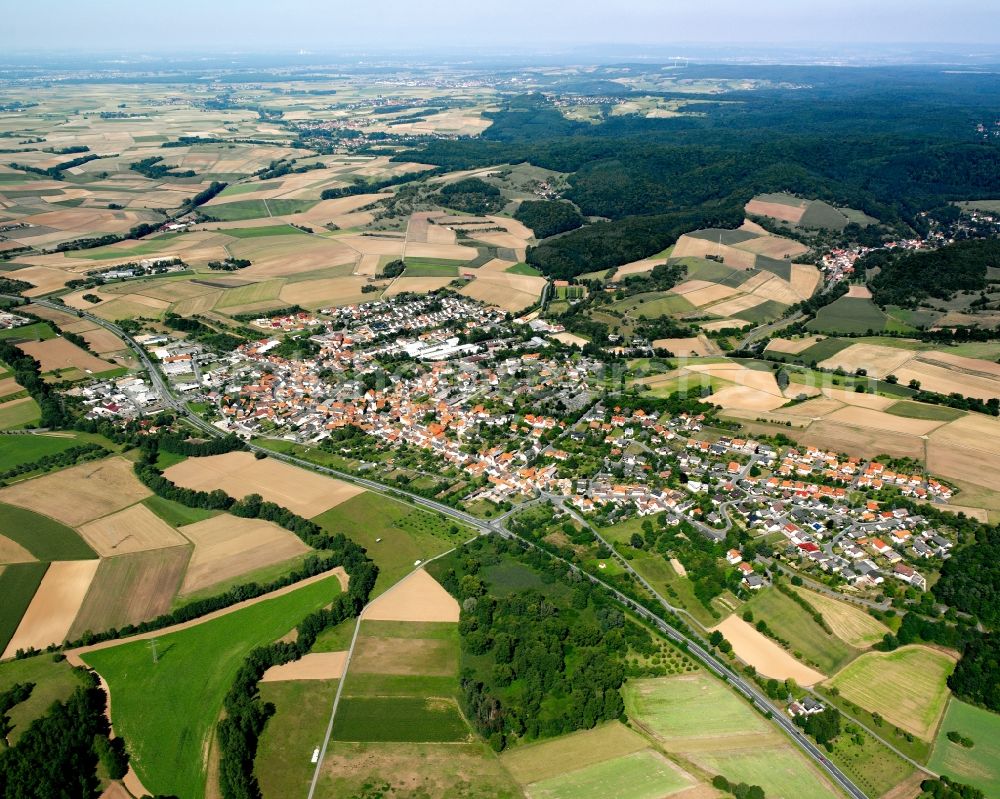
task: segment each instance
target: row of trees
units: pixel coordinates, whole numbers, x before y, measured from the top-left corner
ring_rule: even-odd
[[[74,446],[60,452],[43,456],[37,460],[19,464],[0,472],[0,483],[21,475],[33,472],[45,472],[55,469],[66,468],[82,461],[94,460],[99,459],[111,454],[105,447],[95,443],[88,443]]]

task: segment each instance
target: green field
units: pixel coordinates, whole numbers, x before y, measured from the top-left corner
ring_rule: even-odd
[[[3,602],[0,606],[0,653],[5,649],[12,638],[40,583],[48,567],[48,563],[20,563],[0,567],[0,594],[3,598]]]
[[[989,797],[1000,796],[1000,715],[965,703],[952,697],[942,722],[928,766],[932,770],[981,789]],[[973,742],[973,748],[968,749],[947,739],[948,731],[956,731]]]
[[[848,665],[825,684],[838,688],[842,697],[861,706],[871,712],[880,714],[885,720],[925,740],[931,740],[936,730],[937,723],[944,710],[949,694],[946,681],[954,667],[954,660],[941,652],[922,646],[910,645],[888,653],[874,652],[865,653]]]
[[[429,259],[407,258],[406,267],[402,277],[457,277],[459,266],[453,262],[443,261],[437,261]]]
[[[220,511],[207,510],[196,508],[191,508],[153,494],[141,502],[158,516],[173,527],[178,527],[198,522],[219,515]]]
[[[593,764],[568,773],[531,784],[528,789],[532,799],[604,799],[611,796],[621,799],[660,799],[692,786],[693,782],[661,755],[647,748],[641,751]]]
[[[501,755],[502,762],[515,779],[524,785],[534,783],[571,772],[599,761],[619,757],[648,748],[648,741],[636,732],[616,720],[602,724],[588,730],[581,730],[551,739],[509,748]]]
[[[729,690],[723,682],[705,673],[693,675],[627,681],[623,689],[627,715],[638,719],[657,736],[665,740],[688,738],[711,738],[720,736],[770,732],[770,726],[742,700]]]
[[[226,235],[241,239],[276,236],[295,235],[307,235],[302,231],[288,224],[282,224],[280,225],[241,228],[232,228],[221,231]]]
[[[469,737],[470,731],[453,700],[443,698],[358,696],[342,698],[334,724],[333,738],[339,741],[428,742],[466,741]]]
[[[228,307],[241,306],[264,301],[277,299],[285,281],[277,278],[277,280],[268,280],[249,284],[225,290],[216,303],[216,308],[222,309]]]
[[[829,333],[858,333],[863,334],[869,331],[880,332],[887,329],[887,316],[869,299],[849,297],[845,295],[819,310],[814,318],[806,326],[810,331]]]
[[[92,260],[103,260],[121,258],[141,257],[158,253],[163,250],[163,243],[177,237],[181,233],[169,233],[147,239],[142,243],[135,246],[123,248],[112,246],[65,252],[66,257],[81,258]]]
[[[30,324],[19,327],[5,329],[0,331],[0,339],[13,339],[19,341],[33,341],[46,340],[54,338],[56,334],[49,324],[43,321]]]
[[[0,503],[0,533],[15,541],[40,560],[45,561],[91,559],[98,556],[75,531],[51,518],[16,506]]]
[[[50,654],[42,654],[34,657],[8,661],[0,665],[0,692],[5,691],[17,683],[34,683],[34,687],[28,699],[7,712],[13,729],[7,738],[12,745],[34,720],[45,714],[54,702],[67,700],[74,690],[83,683],[66,660],[56,663]]]
[[[61,452],[74,446],[78,446],[81,442],[72,436],[20,435],[0,436],[0,471],[33,462],[43,457]]]
[[[321,745],[339,680],[291,680],[287,681],[260,683],[261,700],[275,704],[276,712],[268,721],[260,738],[254,768],[265,797],[295,797],[306,796],[315,766],[310,762],[314,748]]]
[[[834,742],[830,758],[836,764],[869,796],[881,797],[913,773],[914,767],[882,743],[853,723],[848,721],[843,727],[843,731]]]
[[[847,217],[836,208],[822,201],[817,200],[810,203],[799,221],[798,226],[807,228],[816,229],[820,228],[832,230],[842,230],[848,223]]]
[[[713,773],[720,773],[732,782],[743,782],[763,787],[767,799],[838,799],[841,795],[819,778],[812,766],[796,751],[789,746],[738,751],[696,753],[695,761]]]
[[[541,272],[527,263],[520,262],[506,269],[505,272],[519,275],[536,276],[540,276]]]
[[[744,319],[754,324],[760,324],[775,320],[781,316],[789,306],[774,300],[768,300],[757,305],[739,312],[738,318]],[[707,312],[711,313],[710,308]]]
[[[288,593],[158,638],[159,663],[152,663],[149,641],[134,641],[86,654],[83,659],[107,680],[114,698],[113,720],[116,728],[128,742],[132,763],[146,787],[155,793],[171,793],[183,797],[204,796],[206,778],[202,756],[214,733],[223,698],[249,650],[281,638],[311,612],[329,603],[340,591],[339,580],[331,576]]]
[[[754,621],[764,620],[774,633],[791,644],[791,651],[797,658],[806,662],[829,676],[835,672],[858,652],[836,636],[828,633],[794,600],[772,587],[762,590],[736,613],[742,615],[747,609],[753,613]]]
[[[887,413],[902,417],[946,422],[953,421],[966,415],[966,412],[948,407],[905,401],[900,401],[885,409]]]
[[[694,306],[682,296],[665,292],[646,292],[618,301],[611,306],[615,310],[629,313],[635,317],[642,316],[652,318],[664,315],[687,313],[695,310]]]
[[[26,401],[16,401],[0,404],[0,430],[6,430],[24,427],[28,425],[34,425],[39,422],[41,414],[40,408],[35,400],[31,398]]]
[[[295,214],[306,211],[315,205],[317,201],[289,200],[269,200],[243,200],[204,207],[203,211],[208,215],[222,221],[237,221]]]
[[[424,560],[444,552],[464,540],[469,534],[465,529],[458,535],[449,535],[450,524],[436,515],[370,492],[364,492],[312,519],[332,533],[342,532],[363,546],[379,568],[379,575],[372,596],[376,596],[398,581],[414,567],[415,560]]]

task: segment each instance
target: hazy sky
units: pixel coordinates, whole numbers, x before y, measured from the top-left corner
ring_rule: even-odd
[[[994,45],[1000,43],[1000,2],[989,0],[605,0],[299,0],[173,0],[156,3],[146,0],[0,0],[4,24],[3,49],[22,52],[38,49],[183,51],[232,50],[251,52],[405,49],[427,52],[459,46],[500,50],[540,50],[599,44],[671,45],[675,43],[806,44],[900,43]]]

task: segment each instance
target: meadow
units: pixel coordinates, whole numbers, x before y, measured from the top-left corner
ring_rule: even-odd
[[[592,764],[568,773],[537,782],[529,786],[528,791],[532,799],[604,799],[610,795],[622,799],[661,799],[693,786],[691,779],[658,753],[648,749],[634,753]]]
[[[18,683],[33,683],[34,687],[28,699],[17,705],[7,713],[12,729],[6,738],[13,745],[31,723],[46,713],[53,702],[66,700],[82,682],[67,661],[55,662],[51,656],[44,654],[29,658],[8,661],[0,664],[0,694]]]
[[[849,297],[845,295],[820,309],[813,320],[805,326],[811,331],[836,334],[843,333],[863,334],[869,331],[877,333],[890,328],[889,320],[883,312],[869,299]]]
[[[0,567],[0,595],[5,599],[0,607],[0,653],[4,650],[14,635],[43,578],[48,567],[48,563],[20,563]]]
[[[889,722],[925,740],[931,739],[947,702],[949,692],[945,681],[954,667],[954,659],[939,651],[922,646],[912,645],[888,653],[870,652],[863,654],[835,675],[826,685],[836,687],[842,697],[874,713],[878,713]]]
[[[312,519],[332,533],[341,532],[363,546],[379,568],[379,574],[372,597],[379,595],[413,569],[414,563],[442,553],[464,540],[467,534],[453,535],[449,533],[450,526],[433,514],[370,492],[365,492],[349,499]]]
[[[83,654],[84,661],[98,671],[108,683],[113,697],[113,723],[129,743],[132,763],[146,787],[155,792],[191,796],[204,795],[206,778],[203,756],[212,739],[224,696],[249,650],[271,642],[288,633],[307,614],[329,603],[340,591],[340,582],[334,575],[273,598],[268,599],[214,619],[157,637],[158,662],[153,663],[149,640],[133,641]]]
[[[96,558],[97,554],[93,550],[73,529],[49,517],[33,511],[0,502],[0,533],[21,545],[39,560],[48,561],[86,559]]]
[[[851,647],[866,648],[880,641],[884,635],[890,632],[889,628],[855,605],[803,588],[791,587],[817,611],[821,614],[835,635]]]
[[[29,397],[19,398],[0,404],[0,430],[6,430],[17,429],[37,425],[41,415],[41,411],[36,401]]]
[[[374,696],[351,696],[342,698],[334,724],[333,737],[340,741],[427,742],[467,741],[471,733],[452,698],[398,696],[394,697]]]
[[[963,783],[970,784],[984,791],[987,796],[1000,796],[1000,715],[968,704],[952,697],[940,727],[928,766],[934,771],[945,774]],[[972,741],[974,746],[970,749],[949,740],[946,734],[953,730]]]
[[[310,761],[314,748],[321,745],[339,680],[288,680],[260,683],[261,700],[274,704],[276,712],[267,722],[259,740],[259,746],[254,763],[254,769],[265,797],[289,797],[306,795],[315,767]]]
[[[78,446],[81,442],[72,436],[19,435],[0,436],[0,471],[12,468],[22,464],[34,462],[43,457],[61,452],[74,446]]]

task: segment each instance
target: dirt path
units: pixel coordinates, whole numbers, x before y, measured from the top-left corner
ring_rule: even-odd
[[[145,788],[130,762],[125,776],[121,782],[133,797],[141,797],[152,794]],[[107,702],[105,711],[105,715],[110,726],[112,724],[111,707],[111,694],[109,686],[101,675],[97,674],[97,678],[99,682],[100,686],[107,696]],[[113,739],[116,737],[113,726],[109,737]]]
[[[325,572],[292,584],[255,598],[244,601],[194,619],[168,627],[150,631],[125,638],[114,639],[66,651],[65,654],[71,665],[89,668],[83,661],[81,656],[91,652],[113,647],[124,643],[160,637],[189,628],[240,610],[258,603],[282,596],[300,588],[330,577],[332,575],[337,577],[343,591],[347,589],[348,576],[342,567],[337,567],[331,571]]]

